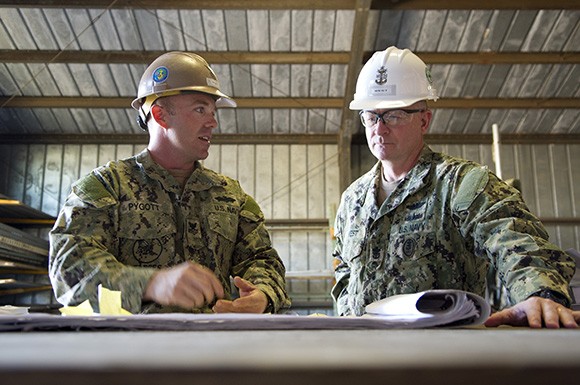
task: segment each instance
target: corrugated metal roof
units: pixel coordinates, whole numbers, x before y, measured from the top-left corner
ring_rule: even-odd
[[[495,122],[504,134],[557,134],[580,135],[580,4],[567,1],[554,1],[544,9],[508,9],[503,5],[497,9],[468,9],[469,2],[447,1],[451,9],[413,9],[421,6],[421,2],[361,1],[302,1],[286,9],[273,2],[249,1],[247,10],[240,1],[227,1],[200,9],[183,1],[86,1],[87,8],[62,1],[24,2],[0,1],[0,133],[4,137],[34,135],[35,140],[54,134],[112,135],[142,133],[134,121],[134,112],[129,106],[143,71],[156,54],[172,50],[196,51],[206,57],[220,78],[224,91],[240,100],[240,109],[219,111],[219,134],[324,134],[355,133],[361,130],[357,121],[347,109],[359,69],[370,52],[394,45],[416,51],[429,65],[442,99],[434,105],[433,134],[449,134],[461,141],[459,134],[489,134]]]

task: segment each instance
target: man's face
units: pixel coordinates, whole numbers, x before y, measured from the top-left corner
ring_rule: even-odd
[[[180,156],[185,158],[190,161],[196,161],[208,158],[211,138],[213,129],[217,128],[215,100],[210,96],[202,93],[193,93],[191,94],[183,94],[172,96],[167,98],[169,103],[160,104],[166,110],[164,115],[167,126],[166,134],[174,149]]]
[[[419,102],[401,109],[396,109],[390,110],[386,109],[370,110],[363,112],[363,118],[367,116],[365,130],[368,146],[372,153],[378,160],[394,162],[401,161],[416,155],[420,152],[423,145],[423,135],[426,133],[431,116],[431,112],[427,110],[424,102]]]

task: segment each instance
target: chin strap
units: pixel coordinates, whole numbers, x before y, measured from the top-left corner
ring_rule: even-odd
[[[145,131],[148,132],[148,129],[147,122],[149,118],[149,114],[145,114],[145,113],[142,108],[140,108],[137,115],[136,120],[140,128]]]

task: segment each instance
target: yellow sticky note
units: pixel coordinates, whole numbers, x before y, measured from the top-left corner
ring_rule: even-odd
[[[120,315],[131,315],[130,312],[122,308],[121,301],[121,292],[107,289],[99,285],[98,289],[99,297],[99,307],[101,315],[109,315],[113,316]]]
[[[66,306],[59,309],[63,316],[87,316],[94,315],[92,307],[90,304],[89,300],[86,300],[77,306]]]

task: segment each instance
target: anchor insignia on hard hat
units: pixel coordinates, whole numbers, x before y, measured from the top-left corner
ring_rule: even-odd
[[[383,66],[377,70],[377,75],[375,80],[375,84],[376,83],[380,85],[385,84],[387,81],[387,69]]]

